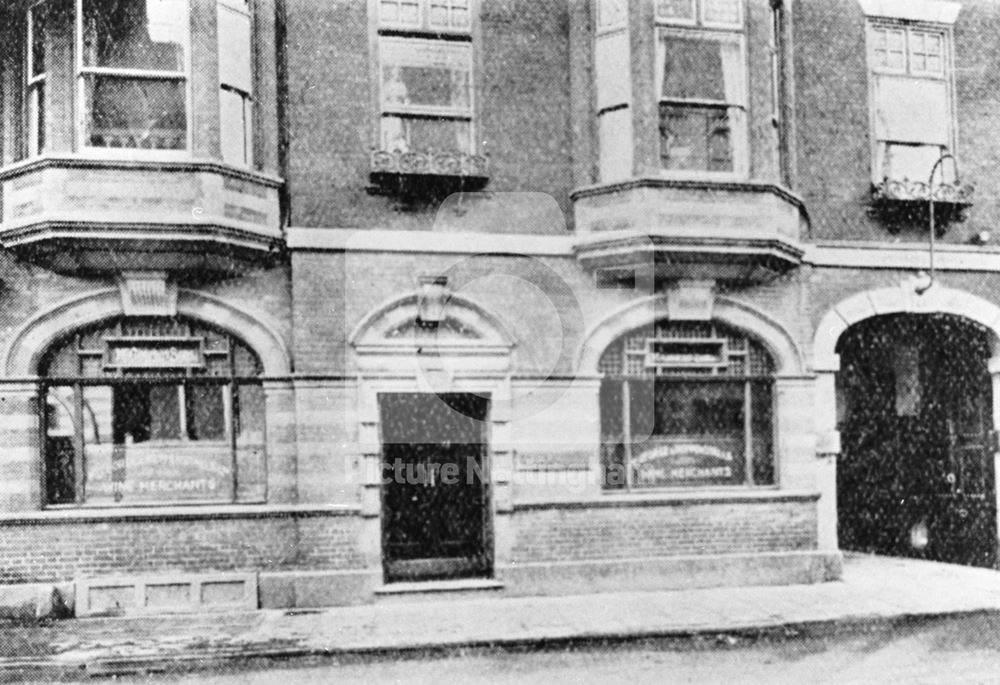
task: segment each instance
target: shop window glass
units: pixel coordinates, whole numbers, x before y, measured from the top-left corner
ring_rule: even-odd
[[[769,355],[758,343],[717,323],[662,323],[630,333],[612,344],[602,358],[601,418],[605,487],[611,489],[708,486],[757,486],[774,484],[773,439],[773,364]]]
[[[47,504],[113,505],[210,502],[261,501],[266,498],[264,391],[257,380],[261,367],[255,355],[238,340],[184,320],[123,319],[77,333],[48,352],[41,370],[48,380],[44,406],[46,431],[45,448]]]

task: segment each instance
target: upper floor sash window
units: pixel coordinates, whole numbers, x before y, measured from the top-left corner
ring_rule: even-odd
[[[178,151],[189,149],[189,90],[190,20],[187,0],[77,0],[77,66],[80,108],[79,136],[81,148],[89,150],[127,149],[136,150]]]
[[[747,116],[746,54],[742,0],[661,0],[656,3],[657,32],[657,93],[660,115],[660,155],[662,168],[673,175],[743,176],[747,168]]]

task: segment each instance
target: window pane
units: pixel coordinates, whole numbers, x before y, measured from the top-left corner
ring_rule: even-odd
[[[265,398],[263,389],[261,385],[242,384],[235,387],[234,410],[235,417],[238,482],[238,500],[243,501],[253,500],[257,501],[266,499],[265,436]]]
[[[676,106],[663,103],[660,108],[661,162],[664,169],[677,170],[730,171],[734,170],[729,108],[719,107]]]
[[[46,70],[47,44],[48,4],[44,3],[34,6],[30,11],[31,30],[30,34],[32,67],[30,76],[34,77],[44,74]]]
[[[742,0],[702,0],[703,17],[703,21],[710,24],[738,25],[742,22],[741,11],[741,4]]]
[[[185,47],[188,42],[188,23],[187,0],[118,0],[114,2],[103,0],[83,0],[83,62],[85,66],[166,71],[181,71],[185,69]]]
[[[880,67],[897,70],[905,70],[904,32],[900,30],[881,28],[873,28],[872,30],[875,64]]]
[[[405,109],[417,110],[431,108],[443,108],[455,110],[467,110],[471,107],[470,45],[439,41],[386,39],[382,41],[381,89],[383,108],[388,110]]]
[[[218,13],[219,67],[220,83],[249,94],[253,92],[252,81],[252,57],[251,24],[249,15],[220,5]]]
[[[198,385],[190,384],[186,387],[187,415],[187,438],[191,440],[212,441],[222,441],[227,439],[227,414],[226,407],[229,391],[228,386],[220,385]]]
[[[250,164],[249,149],[250,130],[249,113],[249,104],[246,97],[241,93],[224,87],[220,92],[220,130],[222,158],[226,161],[234,164],[245,165]]]
[[[943,38],[942,34],[917,31],[910,31],[910,68],[911,72],[940,74],[943,70],[942,52],[943,48]]]
[[[656,5],[656,17],[660,19],[689,21],[693,22],[695,18],[694,0],[657,0]]]
[[[469,121],[429,118],[382,117],[382,141],[383,149],[398,152],[435,150],[445,152],[469,152],[471,148],[471,125]]]
[[[469,11],[468,0],[430,0],[429,19],[430,26],[436,28],[446,28],[461,29],[469,27]]]
[[[665,32],[662,37],[663,71],[661,97],[667,99],[695,99],[742,104],[744,67],[739,42],[685,37]]]
[[[186,145],[186,108],[185,83],[181,80],[138,79],[99,75],[86,75],[85,80],[86,135],[85,144],[94,147],[154,149],[184,149]]]
[[[75,473],[77,436],[75,395],[73,387],[53,387],[48,389],[45,407],[45,458],[46,480],[46,501],[50,504],[74,503],[76,497],[75,482]]]
[[[44,81],[35,84],[29,88],[28,101],[28,137],[29,155],[38,155],[44,150],[45,144],[45,88]]]
[[[880,173],[879,181],[884,179],[925,183],[929,181],[931,171],[944,149],[937,145],[915,145],[895,143],[888,143],[883,145],[880,151],[881,157],[878,161]],[[955,178],[953,161],[945,161],[935,173],[935,185],[944,182],[953,182]]]
[[[946,84],[943,80],[913,78],[902,76],[878,75],[875,79],[875,136],[877,140],[927,144],[931,143],[943,146],[949,146],[951,118]],[[920,116],[914,116],[914,112],[919,112]]]
[[[634,389],[630,394],[633,434],[631,470],[634,486],[738,485],[744,483],[744,410],[745,392],[743,383],[658,381],[630,382]]]
[[[380,5],[380,21],[387,24],[403,24],[412,26],[416,26],[420,24],[420,17],[419,4],[417,0],[381,0]]]
[[[228,442],[191,437],[190,432],[217,433],[219,422],[224,421],[221,401],[212,398],[212,391],[217,397],[223,390],[219,387],[184,387],[178,384],[137,383],[112,387],[94,386],[84,388],[85,417],[92,414],[94,430],[86,433],[85,448],[87,476],[86,501],[93,504],[165,502],[170,501],[229,501],[232,497],[232,451]]]
[[[753,464],[753,484],[758,485],[774,485],[773,426],[772,408],[773,404],[771,387],[770,383],[753,383],[751,389],[752,414]]]
[[[627,178],[633,174],[632,164],[633,160],[632,149],[633,142],[631,117],[632,113],[630,108],[621,108],[601,114],[599,118],[599,157],[601,181],[608,181]]]

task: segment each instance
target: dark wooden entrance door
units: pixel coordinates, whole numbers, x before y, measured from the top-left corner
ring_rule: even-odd
[[[843,454],[838,466],[838,498],[839,532],[843,548],[989,567],[997,565],[997,537],[995,479],[991,444],[992,390],[987,365],[990,350],[988,333],[954,317],[932,315],[873,318],[850,329],[841,341],[842,423]]]
[[[380,395],[383,453],[382,478],[382,529],[385,581],[452,578],[489,575],[492,571],[489,538],[489,480],[486,472],[488,399],[472,394],[405,393]]]

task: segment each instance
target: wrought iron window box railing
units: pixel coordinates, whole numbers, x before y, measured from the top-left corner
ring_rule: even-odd
[[[904,180],[889,180],[873,185],[872,192],[872,207],[875,212],[891,221],[926,222],[929,216],[932,186],[925,182]],[[963,183],[939,183],[933,185],[933,197],[935,221],[939,223],[939,230],[943,230],[948,222],[964,220],[967,210],[973,206],[974,187]]]
[[[371,166],[370,179],[373,186],[372,191],[381,194],[420,195],[437,196],[465,190],[479,190],[489,182],[489,159],[485,156],[452,151],[392,151],[375,149],[371,153]]]

